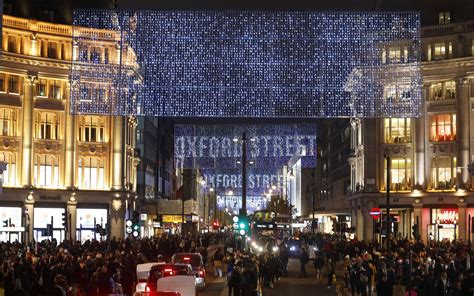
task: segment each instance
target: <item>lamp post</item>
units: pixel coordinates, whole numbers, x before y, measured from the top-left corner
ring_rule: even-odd
[[[390,165],[391,165],[390,157],[388,151],[384,152],[384,157],[386,161],[387,172],[386,185],[386,242],[387,254],[388,254],[390,247],[390,194],[391,174],[391,169]]]

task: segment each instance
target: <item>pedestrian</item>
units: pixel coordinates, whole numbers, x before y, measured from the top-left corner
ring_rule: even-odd
[[[332,283],[335,271],[335,266],[331,258],[328,258],[325,262],[323,269],[325,276],[326,274],[327,280],[327,287],[329,290],[332,286]]]
[[[238,296],[240,295],[241,287],[241,281],[240,270],[239,266],[233,266],[233,270],[230,273],[228,279],[228,296]]]
[[[245,262],[244,265],[244,269],[241,275],[241,286],[242,296],[257,296],[257,287],[258,279],[252,264],[250,263]]]
[[[300,262],[301,266],[300,271],[300,277],[302,277],[306,278],[307,276],[306,269],[306,265],[309,261],[309,255],[305,247],[304,246],[301,248],[302,252],[300,258]]]
[[[316,280],[317,282],[321,282],[322,278],[322,269],[324,265],[324,258],[322,254],[320,253],[318,253],[314,261],[314,265],[316,272]]]
[[[217,277],[222,277],[222,263],[224,256],[220,248],[218,248],[215,253],[213,257],[213,264],[216,278]]]
[[[288,268],[287,268],[289,260],[289,251],[287,246],[286,243],[282,243],[280,248],[280,252],[279,254],[280,260],[282,267],[282,276],[287,277],[288,275]]]

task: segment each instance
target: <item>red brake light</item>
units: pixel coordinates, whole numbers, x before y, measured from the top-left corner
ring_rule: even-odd
[[[190,257],[184,257],[184,260],[189,261],[190,259]]]
[[[150,292],[151,291],[149,286],[145,286],[145,292]]]
[[[199,271],[199,275],[202,276],[204,275],[204,273],[201,269],[201,271]]]
[[[172,269],[164,269],[165,272],[172,272]]]

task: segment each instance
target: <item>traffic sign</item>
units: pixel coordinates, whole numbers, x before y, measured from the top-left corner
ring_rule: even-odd
[[[372,208],[370,212],[370,216],[371,215],[373,219],[379,219],[381,214],[381,209],[379,208]]]
[[[126,232],[127,234],[131,234],[132,232],[132,227],[131,226],[127,226],[126,228]]]
[[[126,221],[126,225],[127,227],[131,227],[133,223],[132,224],[132,220],[128,219]]]

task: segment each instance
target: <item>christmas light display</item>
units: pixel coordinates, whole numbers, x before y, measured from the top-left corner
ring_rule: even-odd
[[[421,97],[420,54],[420,18],[417,12],[293,12],[255,11],[142,11],[76,10],[74,14],[73,52],[71,94],[71,112],[78,113],[196,117],[341,117],[349,116],[370,117],[414,117],[419,116]],[[109,42],[112,49],[96,51]]]
[[[241,167],[242,157],[242,139],[244,131],[246,135],[247,163],[249,168],[266,169],[273,173],[289,163],[291,159],[301,159],[303,167],[314,167],[316,163],[317,152],[316,147],[316,124],[244,124],[238,125],[220,124],[218,125],[176,125],[174,133],[175,145],[175,160],[177,168],[224,169],[237,169]]]

